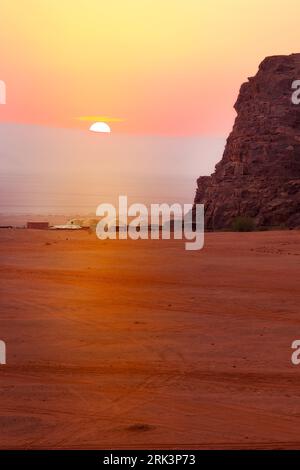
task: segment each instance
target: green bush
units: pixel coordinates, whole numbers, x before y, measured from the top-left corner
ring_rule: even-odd
[[[233,220],[232,227],[233,231],[240,232],[250,232],[254,230],[255,230],[255,223],[253,219],[249,217],[243,216],[238,216]]]

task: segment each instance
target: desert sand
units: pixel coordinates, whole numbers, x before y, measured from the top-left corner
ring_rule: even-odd
[[[101,241],[86,231],[70,232],[0,229],[1,287],[0,339],[7,344],[7,365],[0,365],[0,447],[17,449],[108,448],[300,448],[300,367],[291,363],[291,341],[300,338],[300,231],[286,231],[250,233],[207,233],[202,251],[186,252],[181,240],[139,241]]]

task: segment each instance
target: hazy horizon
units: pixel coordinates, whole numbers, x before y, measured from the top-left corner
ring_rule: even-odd
[[[218,137],[186,136],[95,135],[87,131],[55,128],[33,125],[9,124],[0,124],[1,154],[0,164],[1,192],[0,214],[94,213],[98,204],[105,202],[115,203],[119,194],[127,194],[130,202],[139,202],[147,204],[158,202],[168,202],[193,203],[198,176],[210,174],[222,155],[226,138]]]

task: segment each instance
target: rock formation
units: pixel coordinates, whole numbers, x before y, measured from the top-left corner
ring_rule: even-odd
[[[233,129],[228,138],[222,160],[215,166],[215,172],[210,176],[201,176],[197,181],[195,203],[203,203],[205,207],[205,221],[207,229],[216,229],[229,228],[237,216],[252,217],[258,227],[273,227],[284,226],[293,228],[300,226],[300,105],[292,104],[292,83],[296,80],[300,80],[300,53],[287,56],[276,56],[268,57],[260,64],[258,73],[242,85],[235,107],[237,114]]]

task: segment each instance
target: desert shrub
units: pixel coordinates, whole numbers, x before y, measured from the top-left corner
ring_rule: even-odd
[[[232,227],[233,231],[240,232],[250,232],[254,230],[255,230],[255,223],[253,219],[249,217],[243,216],[238,216],[233,220]]]

